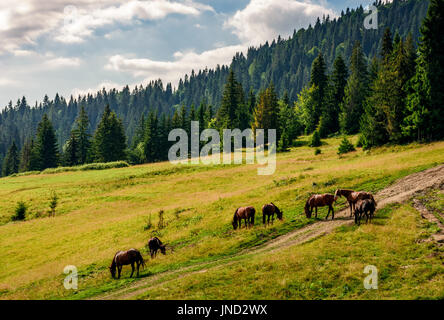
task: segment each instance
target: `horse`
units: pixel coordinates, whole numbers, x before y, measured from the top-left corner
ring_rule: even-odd
[[[127,251],[118,251],[115,255],[112,262],[111,266],[109,267],[112,277],[115,278],[116,268],[118,272],[118,279],[120,279],[121,271],[123,265],[131,265],[132,271],[130,277],[132,277],[135,269],[134,264],[135,262],[137,265],[137,278],[139,275],[139,268],[141,264],[144,269],[145,265],[145,262],[141,254],[138,250],[134,249],[130,249]]]
[[[159,238],[155,237],[152,238],[148,240],[148,245],[150,252],[151,258],[154,258],[157,254],[157,252],[159,249],[164,256],[166,253],[166,246],[163,244],[162,243]]]
[[[242,223],[242,219],[244,219],[245,223],[245,227],[249,227],[253,225],[254,225],[255,210],[253,206],[250,206],[246,207],[241,207],[237,208],[234,214],[232,223],[234,230],[236,230],[238,226],[240,230]]]
[[[307,218],[311,218],[313,210],[314,207],[315,209],[315,215],[317,219],[317,209],[318,207],[329,206],[328,215],[327,213],[326,219],[327,219],[330,213],[331,210],[332,214],[332,221],[334,218],[334,210],[332,205],[337,199],[337,197],[331,194],[326,193],[328,194],[317,194],[310,196],[308,200],[307,200],[304,208],[305,212]]]
[[[370,224],[376,208],[376,203],[374,200],[370,199],[363,199],[365,200],[360,200],[356,203],[354,212],[355,218],[355,224],[359,225],[363,214],[367,215],[366,216],[366,223],[370,220]]]
[[[267,215],[267,224],[271,223],[270,222],[270,216],[272,219],[272,224],[274,221],[274,214],[276,213],[278,219],[281,220],[282,220],[283,216],[283,211],[280,211],[278,207],[271,202],[272,203],[263,205],[262,209],[263,217],[263,224],[265,224],[266,217]]]
[[[359,192],[351,190],[343,189],[337,189],[335,192],[335,196],[338,197],[344,196],[347,200],[349,204],[350,210],[350,216],[352,216],[357,201],[367,199],[369,199],[373,201],[376,208],[376,202],[372,194],[368,192],[360,191]]]

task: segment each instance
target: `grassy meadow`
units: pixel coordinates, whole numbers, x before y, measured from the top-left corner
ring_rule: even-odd
[[[257,165],[178,165],[160,163],[104,170],[38,174],[0,179],[0,245],[2,252],[0,263],[0,299],[72,299],[89,298],[139,280],[129,279],[130,267],[124,267],[121,280],[111,280],[108,268],[116,251],[134,247],[141,250],[147,260],[147,268],[140,273],[143,279],[160,273],[226,257],[313,222],[305,217],[302,209],[307,196],[312,193],[334,192],[337,187],[352,188],[376,192],[403,176],[444,163],[444,142],[383,147],[369,151],[358,150],[340,157],[336,154],[341,137],[326,139],[319,155],[314,155],[314,149],[307,146],[308,136],[299,140],[301,146],[277,155],[276,174],[269,176],[257,176]],[[431,232],[433,226],[425,226],[407,203],[400,207],[390,207],[374,225],[343,228],[334,233],[301,246],[284,249],[272,255],[258,255],[243,263],[234,264],[218,270],[177,280],[141,294],[141,298],[233,298],[229,292],[235,287],[239,298],[396,298],[443,297],[443,269],[438,257],[427,258],[435,249],[429,244],[413,245],[418,236]],[[233,231],[230,223],[235,209],[243,205],[254,205],[259,212],[262,205],[272,201],[284,210],[284,221],[265,228],[261,224],[261,214],[257,215],[255,228]],[[378,259],[383,266],[381,273],[390,281],[390,289],[380,293],[362,292],[362,264]],[[149,260],[145,246],[151,236],[157,236],[174,250]],[[66,290],[63,286],[63,268],[72,264],[79,269],[79,290]],[[27,221],[10,222],[18,201],[24,201],[28,206]],[[58,194],[59,202],[55,218],[48,217],[50,197],[53,190]],[[158,226],[160,209],[164,211],[165,227]],[[325,217],[326,209],[320,209],[320,218]],[[397,262],[408,267],[399,270]],[[415,289],[410,286],[425,283]],[[336,209],[344,205],[342,199]],[[356,143],[357,137],[350,137]]]

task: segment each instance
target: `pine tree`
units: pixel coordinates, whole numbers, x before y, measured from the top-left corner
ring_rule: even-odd
[[[38,165],[38,170],[43,170],[47,168],[54,168],[58,166],[58,158],[59,158],[57,141],[53,127],[51,122],[46,114],[44,114],[41,121],[38,126],[36,138],[35,149]]]
[[[75,132],[72,132],[70,137],[66,143],[65,145],[64,152],[64,157],[63,161],[65,166],[75,166],[79,164],[80,163],[79,154],[80,154],[79,149],[79,145]]]
[[[276,138],[279,142],[280,136],[278,119],[279,109],[277,96],[272,82],[269,86],[265,91],[260,92],[259,97],[259,101],[255,109],[253,125],[252,126],[253,130],[260,129],[276,129],[277,131]]]
[[[109,162],[121,160],[126,160],[126,139],[122,123],[120,119],[118,119],[115,113],[111,111],[111,110],[108,104],[105,109],[100,122],[94,135],[94,142],[95,160],[98,162]]]
[[[328,112],[328,110],[325,110],[325,106],[327,99],[327,89],[328,79],[326,73],[326,65],[322,54],[320,52],[319,54],[312,64],[310,86],[314,88],[312,97],[314,104],[313,113],[314,123],[318,124],[320,117],[324,112]]]
[[[34,145],[34,141],[33,140],[29,140],[24,143],[24,144],[21,151],[20,158],[19,172],[25,172],[31,170],[31,163],[32,153]]]
[[[238,117],[238,110],[244,102],[243,99],[243,91],[242,87],[236,80],[233,69],[230,70],[224,89],[222,98],[221,105],[218,111],[217,118],[218,127],[221,129],[230,128],[239,128]]]
[[[444,1],[440,0],[430,0],[430,3],[427,14],[421,26],[421,35],[419,49],[420,54],[417,63],[416,73],[410,84],[410,90],[413,92],[408,96],[407,103],[408,115],[405,120],[403,127],[404,134],[411,139],[415,139],[419,141],[441,139],[444,137],[444,109],[442,105],[444,100],[444,40],[442,36],[442,30],[444,30]]]
[[[18,150],[16,145],[14,141],[8,150],[8,151],[4,159],[2,169],[2,176],[8,176],[15,173],[18,173],[19,167],[19,159]]]
[[[78,146],[77,151],[78,149],[78,155],[79,163],[82,164],[89,162],[90,156],[91,140],[91,136],[89,132],[90,123],[86,112],[84,106],[82,106],[78,117],[76,120],[76,128],[74,132],[75,138],[77,140]]]
[[[357,133],[359,130],[360,119],[364,109],[364,103],[369,91],[368,84],[368,73],[364,55],[359,41],[357,41],[354,46],[350,64],[350,75],[345,88],[345,94],[343,103],[341,105],[340,121],[341,129],[344,133],[353,134]]]

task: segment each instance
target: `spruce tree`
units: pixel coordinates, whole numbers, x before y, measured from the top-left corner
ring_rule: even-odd
[[[79,164],[80,163],[79,154],[80,154],[79,149],[79,145],[75,132],[72,132],[70,137],[65,144],[63,161],[65,166],[75,166]]]
[[[43,170],[47,168],[54,168],[58,166],[58,162],[59,158],[57,141],[55,133],[51,122],[46,114],[44,114],[41,121],[38,126],[36,138],[35,149],[38,165],[37,165],[39,170]]]
[[[77,119],[76,120],[76,128],[74,132],[75,139],[77,140],[78,146],[77,150],[78,154],[77,156],[79,160],[78,163],[83,164],[89,162],[90,156],[91,140],[91,136],[89,132],[90,122],[87,114],[85,110],[84,106],[82,106]]]
[[[94,144],[95,158],[96,162],[109,162],[121,160],[126,160],[126,139],[122,123],[120,119],[118,119],[115,113],[111,111],[111,110],[108,104],[105,109],[100,122],[94,135]]]
[[[415,139],[419,141],[441,139],[444,137],[444,110],[443,106],[444,96],[444,38],[441,31],[444,30],[444,1],[440,0],[430,0],[428,11],[420,29],[421,35],[419,49],[419,55],[416,72],[410,84],[410,90],[413,92],[408,96],[407,103],[408,114],[405,120],[403,127],[404,134],[411,139]]]
[[[17,147],[14,141],[8,150],[8,151],[4,159],[2,169],[2,176],[8,176],[15,173],[18,173],[19,167],[19,156]]]
[[[365,99],[367,98],[369,89],[368,86],[368,73],[365,58],[359,41],[356,41],[352,53],[350,65],[350,75],[345,88],[345,94],[343,103],[341,105],[340,124],[342,132],[349,134],[354,134],[358,132],[360,128],[360,119],[363,113]]]

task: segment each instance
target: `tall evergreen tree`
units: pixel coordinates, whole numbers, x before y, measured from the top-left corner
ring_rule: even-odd
[[[368,87],[368,73],[365,58],[359,41],[356,41],[353,50],[350,63],[350,75],[345,88],[345,94],[343,103],[341,105],[340,121],[341,129],[344,133],[351,134],[357,133],[359,130],[360,119],[364,109],[364,102],[368,95],[369,88]]]
[[[236,80],[233,69],[230,69],[228,76],[227,81],[225,85],[222,98],[221,105],[218,111],[217,118],[218,127],[221,129],[228,128],[239,128],[238,117],[238,110],[244,102],[243,99],[243,91],[242,87]]]
[[[17,147],[14,141],[8,150],[8,151],[5,158],[4,159],[2,169],[2,176],[8,176],[15,173],[18,173],[19,167],[19,156]]]
[[[38,126],[37,131],[35,148],[38,164],[39,170],[43,170],[47,168],[54,168],[58,166],[59,155],[58,150],[58,146],[56,136],[51,122],[46,114],[44,114],[42,119]]]
[[[259,94],[259,100],[256,106],[254,115],[253,130],[258,129],[276,129],[277,131],[276,138],[278,142],[280,138],[280,132],[278,120],[279,108],[277,96],[273,83],[270,83],[267,89]]]
[[[105,109],[100,122],[94,136],[94,142],[95,160],[98,162],[109,162],[121,160],[126,160],[126,139],[122,123],[120,119],[118,119],[115,113],[111,111],[111,110],[108,104]]]
[[[408,97],[407,107],[408,112],[403,129],[404,133],[411,139],[416,139],[420,141],[427,140],[442,139],[444,136],[444,110],[443,106],[444,96],[444,39],[442,35],[442,30],[444,30],[444,1],[440,0],[430,0],[430,3],[427,14],[421,26],[421,35],[419,49],[419,57],[417,61],[417,66],[416,73],[410,84],[412,92]]]
[[[65,166],[75,166],[79,164],[80,163],[79,154],[79,145],[75,132],[72,132],[70,137],[67,141],[65,145],[63,157],[63,161]]]
[[[89,132],[90,124],[88,116],[85,110],[84,106],[82,106],[78,117],[76,120],[76,127],[74,133],[75,138],[77,142],[78,146],[77,150],[78,154],[77,156],[81,165],[88,162],[90,157],[91,139],[91,135]]]

